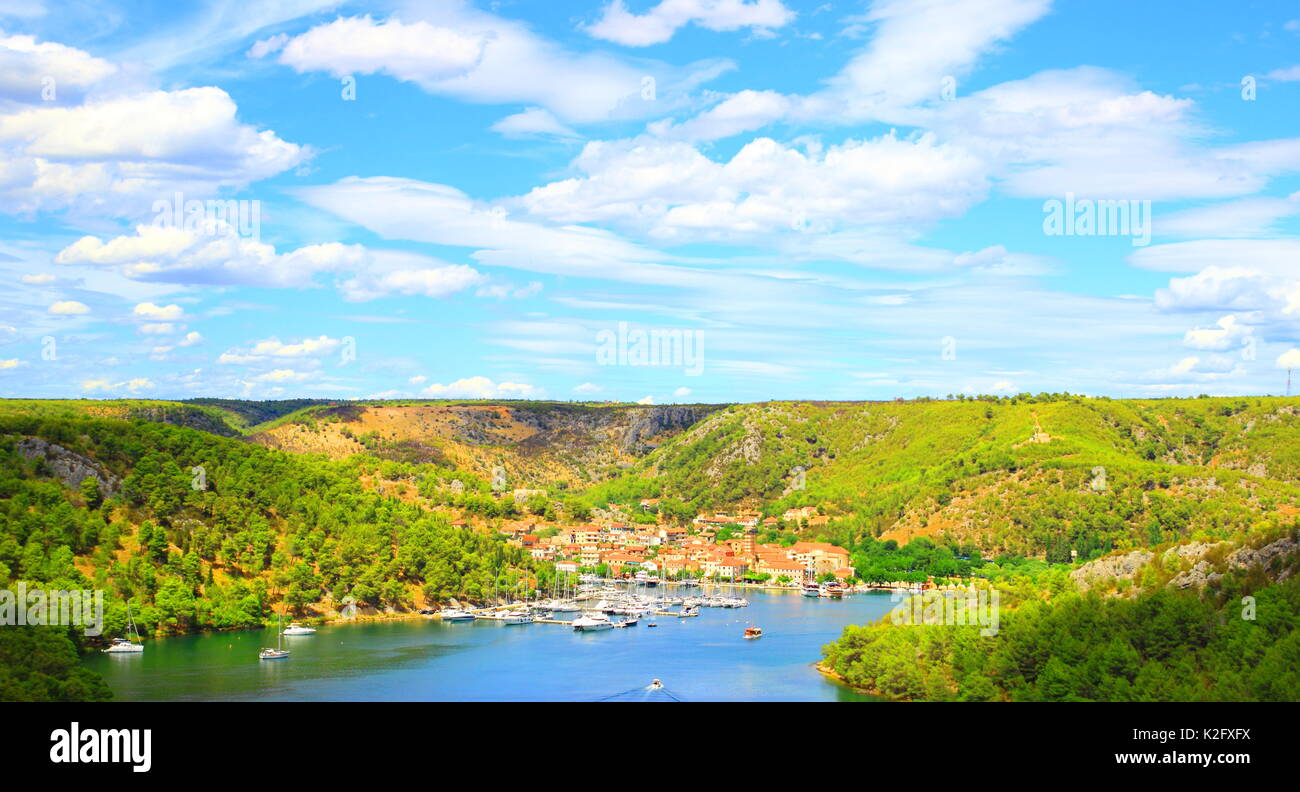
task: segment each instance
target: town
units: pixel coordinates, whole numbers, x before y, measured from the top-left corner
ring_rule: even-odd
[[[848,549],[829,543],[816,541],[760,542],[761,535],[789,527],[801,530],[823,524],[828,520],[812,506],[789,509],[780,517],[764,517],[756,512],[698,514],[688,526],[670,524],[663,520],[648,524],[630,521],[627,505],[613,504],[593,515],[592,521],[572,526],[550,524],[531,518],[504,521],[500,529],[511,545],[526,549],[537,561],[552,562],[559,573],[593,573],[601,577],[711,581],[797,588],[813,583],[833,584],[832,588],[848,587],[857,582]],[[655,499],[642,500],[637,506],[643,514],[654,507]],[[459,520],[452,525],[464,527],[469,524]]]

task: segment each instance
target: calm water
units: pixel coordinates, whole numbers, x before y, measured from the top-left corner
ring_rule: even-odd
[[[748,591],[749,607],[741,609],[702,609],[699,618],[656,617],[658,627],[638,626],[595,633],[576,633],[568,626],[548,624],[510,626],[484,621],[445,624],[433,619],[327,625],[311,636],[284,637],[291,657],[273,662],[257,659],[258,648],[275,645],[275,630],[218,633],[148,641],[142,655],[93,655],[86,664],[103,675],[119,700],[354,700],[591,700],[627,692],[660,678],[667,691],[683,700],[788,700],[855,701],[867,698],[827,679],[813,668],[822,645],[838,637],[846,624],[873,622],[894,606],[888,594],[860,594],[837,601],[802,597],[798,593]],[[742,631],[749,623],[764,627],[764,638],[744,641]],[[662,700],[665,694],[639,692],[618,696],[619,700]]]

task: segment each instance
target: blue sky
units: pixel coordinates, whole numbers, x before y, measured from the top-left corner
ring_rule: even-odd
[[[1026,0],[884,0],[868,2],[768,0],[480,1],[345,4],[301,0],[255,4],[0,2],[0,395],[13,397],[528,398],[669,402],[881,398],[1051,391],[1128,396],[1282,393],[1288,364],[1300,368],[1300,5]],[[1051,205],[1080,217],[1110,201],[1118,227],[1049,234]],[[638,335],[685,339],[681,355],[635,366]],[[624,356],[600,354],[621,329]],[[203,222],[174,224],[178,204]]]

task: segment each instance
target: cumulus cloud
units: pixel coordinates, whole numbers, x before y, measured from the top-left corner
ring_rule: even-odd
[[[959,214],[984,196],[988,187],[984,165],[968,152],[926,134],[907,140],[892,133],[868,140],[850,140],[834,146],[804,150],[761,137],[746,144],[726,162],[714,161],[688,143],[644,139],[588,143],[572,164],[582,175],[537,187],[519,200],[530,213],[560,222],[616,222],[660,238],[728,236],[797,231],[828,232],[842,225],[924,223]]]
[[[159,306],[151,302],[145,302],[136,305],[132,313],[137,317],[153,320],[175,320],[181,318],[184,312],[180,305],[174,304]]]
[[[441,398],[475,398],[480,399],[503,398],[529,398],[535,395],[538,391],[533,385],[510,382],[497,383],[484,376],[474,376],[457,380],[448,384],[431,384],[422,390],[422,394]]]
[[[82,302],[71,300],[59,301],[52,304],[48,307],[48,313],[55,315],[82,315],[90,313],[90,308]]]
[[[276,369],[265,373],[252,376],[250,379],[256,382],[300,382],[312,376],[305,372],[299,372],[292,369],[283,368],[285,369]]]
[[[298,165],[310,155],[309,150],[237,121],[235,101],[221,88],[201,87],[172,91],[155,91],[103,98],[91,98],[73,107],[46,106],[23,108],[0,116],[0,187],[0,209],[13,213],[65,209],[124,217],[147,212],[158,195],[179,192],[209,196],[222,188],[240,188]]]
[[[1155,303],[1158,309],[1168,311],[1257,310],[1276,305],[1281,299],[1277,280],[1269,274],[1245,267],[1230,267],[1210,266],[1192,276],[1171,279],[1167,288],[1157,289]]]
[[[1184,338],[1184,345],[1190,348],[1203,350],[1222,351],[1241,347],[1252,335],[1252,328],[1239,323],[1234,315],[1227,315],[1218,320],[1215,327],[1188,330]]]
[[[81,384],[81,388],[85,392],[105,391],[110,392],[125,389],[133,393],[155,388],[155,383],[146,378],[137,378],[116,382],[106,378],[85,379]]]
[[[279,62],[300,71],[324,71],[339,77],[354,74],[386,73],[400,80],[413,82],[426,87],[466,74],[478,65],[488,40],[486,36],[472,34],[419,21],[407,25],[396,18],[379,23],[366,16],[339,19],[313,28],[303,34],[279,43]]]
[[[611,0],[603,9],[600,19],[584,28],[591,36],[627,46],[639,47],[668,42],[679,28],[692,23],[713,31],[731,31],[743,28],[756,28],[764,31],[784,26],[795,18],[795,13],[786,8],[780,0],[662,0],[642,15],[630,13],[622,0]]]
[[[1300,349],[1291,348],[1279,356],[1276,361],[1276,366],[1279,368],[1291,369],[1296,368],[1300,368]]]
[[[319,367],[321,358],[334,353],[344,344],[346,340],[322,334],[316,337],[306,337],[285,342],[275,336],[255,341],[245,347],[234,347],[223,352],[217,359],[218,365],[251,367],[255,370],[268,369],[252,379],[258,381],[279,381],[287,379],[301,380],[307,375],[297,376],[298,372],[274,367],[283,365],[290,359],[298,360],[293,365],[300,367]]]
[[[94,57],[83,51],[54,42],[41,42],[29,35],[4,35],[0,32],[0,102],[9,101],[30,104],[52,101],[69,104],[83,98],[89,90],[117,73],[117,66],[107,61]]]

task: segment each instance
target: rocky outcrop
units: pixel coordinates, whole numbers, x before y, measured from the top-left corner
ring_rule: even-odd
[[[661,406],[647,408],[637,412],[633,417],[623,437],[622,447],[625,452],[637,455],[642,455],[654,449],[657,445],[647,441],[662,433],[688,428],[696,422],[699,416],[694,408],[677,406]]]
[[[1081,591],[1086,591],[1095,585],[1109,586],[1113,581],[1134,579],[1140,569],[1148,563],[1154,556],[1152,552],[1139,550],[1120,555],[1113,555],[1085,563],[1069,574]]]
[[[19,455],[28,460],[43,457],[52,474],[69,487],[74,488],[79,487],[84,479],[91,477],[98,481],[101,493],[106,497],[115,493],[120,485],[120,479],[105,471],[91,459],[38,437],[25,437],[17,442],[16,449]]]
[[[1280,582],[1291,576],[1295,565],[1283,566],[1282,562],[1300,551],[1300,542],[1290,537],[1283,537],[1259,548],[1241,547],[1225,556],[1220,553],[1230,545],[1225,542],[1208,543],[1192,542],[1170,548],[1161,555],[1161,563],[1167,568],[1190,561],[1192,566],[1183,570],[1168,581],[1168,586],[1177,589],[1202,589],[1221,580],[1227,570],[1244,570],[1256,567],[1262,568],[1269,577]],[[1154,559],[1154,554],[1146,551],[1134,551],[1126,554],[1107,557],[1084,564],[1069,575],[1083,592],[1095,586],[1109,587],[1113,580],[1133,579],[1142,568]]]
[[[1233,568],[1242,569],[1258,565],[1268,571],[1277,571],[1276,580],[1281,581],[1287,579],[1292,571],[1292,567],[1279,571],[1274,569],[1276,562],[1300,551],[1300,543],[1291,537],[1284,537],[1259,548],[1255,549],[1243,547],[1233,552],[1227,559],[1228,565]]]

